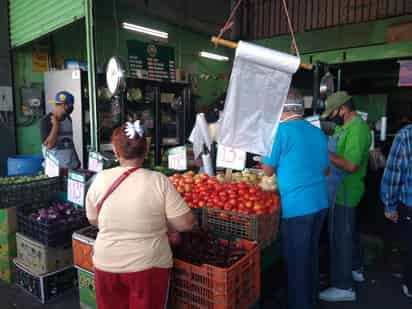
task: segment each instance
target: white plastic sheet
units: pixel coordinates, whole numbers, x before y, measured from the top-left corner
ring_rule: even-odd
[[[208,127],[205,116],[203,113],[201,113],[197,115],[195,124],[193,129],[192,130],[189,140],[193,145],[193,151],[196,159],[199,157],[203,150],[203,145],[206,145],[210,152],[211,148],[211,139],[209,133]]]
[[[240,41],[237,48],[225,104],[225,107],[217,138],[219,144],[248,152],[266,156],[270,154],[281,114],[290,86],[292,76],[297,70],[301,60],[294,56],[252,44]]]

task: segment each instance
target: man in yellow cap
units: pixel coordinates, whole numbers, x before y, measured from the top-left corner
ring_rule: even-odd
[[[56,95],[54,100],[49,103],[55,104],[53,111],[41,119],[40,124],[40,132],[42,143],[42,151],[45,156],[47,151],[48,152],[54,155],[57,160],[58,160],[60,168],[69,169],[79,168],[80,164],[73,141],[73,135],[72,120],[70,116],[74,108],[74,96],[70,93],[66,91],[59,91]]]
[[[352,281],[363,282],[364,278],[360,253],[359,234],[356,230],[356,208],[360,202],[365,190],[364,179],[366,174],[371,140],[371,134],[368,126],[357,113],[351,96],[346,91],[340,91],[327,98],[326,109],[323,115],[337,124],[334,135],[335,149],[331,150],[329,158],[333,165],[332,169],[341,173],[341,178],[335,177],[329,182],[329,186],[335,186],[335,194],[332,201],[330,221],[331,233],[330,237],[331,259],[331,288],[320,293],[320,300],[333,302],[344,301],[356,301],[356,294],[354,290]]]

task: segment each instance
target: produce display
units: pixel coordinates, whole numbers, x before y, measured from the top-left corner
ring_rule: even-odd
[[[0,185],[14,184],[18,184],[31,182],[39,180],[47,179],[48,177],[47,175],[41,174],[43,175],[33,176],[18,176],[4,177],[0,177]]]
[[[263,175],[263,171],[251,172],[246,171],[241,173],[239,172],[233,173],[231,181],[236,183],[243,182],[254,185],[259,185],[263,190],[275,192],[278,189],[276,180],[276,176],[274,175],[270,177]],[[221,183],[225,183],[225,176],[222,174],[218,174],[216,178]]]
[[[53,223],[58,222],[62,224],[66,224],[70,223],[74,221],[76,216],[84,216],[84,211],[81,209],[77,209],[73,207],[71,203],[67,202],[63,203],[59,202],[53,202],[50,207],[45,208],[41,208],[30,214],[30,217],[34,220],[44,223]]]
[[[195,174],[192,172],[188,172],[182,175],[176,174],[169,178],[176,188],[179,193],[183,196],[187,204],[192,208],[213,208],[236,212],[244,214],[254,214],[258,215],[262,214],[271,213],[279,209],[279,196],[271,192],[265,191],[258,185],[249,184],[245,182],[233,183],[220,183],[216,177],[210,177],[206,174]]]
[[[173,248],[174,257],[188,263],[199,266],[205,264],[211,265],[224,268],[228,268],[246,255],[247,252],[235,242],[227,241],[211,237],[209,232],[200,230],[181,234],[182,240],[178,246]]]

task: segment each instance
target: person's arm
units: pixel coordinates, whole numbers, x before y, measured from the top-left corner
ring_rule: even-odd
[[[165,203],[166,207],[165,209],[168,228],[170,233],[177,232],[184,232],[192,230],[197,224],[196,218],[195,218],[190,209],[186,204],[181,196],[176,190],[172,183],[165,177],[162,178],[163,183]]]
[[[339,168],[351,174],[356,172],[359,168],[359,165],[355,164],[348,160],[347,160],[340,156],[334,153],[329,153],[329,158],[331,162]]]
[[[279,163],[281,151],[282,129],[279,127],[275,140],[272,147],[271,153],[269,157],[263,157],[262,160],[262,167],[264,172],[266,176],[270,177],[274,175],[276,171],[277,167]]]
[[[99,173],[91,184],[88,190],[86,197],[86,215],[88,220],[91,225],[98,226],[98,216],[96,206],[98,202],[99,198],[98,192],[99,184],[100,186]]]
[[[43,145],[48,149],[53,149],[56,145],[59,129],[59,120],[53,115],[51,115],[50,119],[52,124],[51,129],[48,135],[44,141],[43,140]]]
[[[402,135],[397,135],[394,141],[389,155],[381,185],[381,199],[385,207],[385,216],[390,220],[396,223],[398,220],[398,213],[397,208],[399,201],[399,196],[402,183],[403,179],[402,175],[404,167],[405,149],[404,150]]]
[[[356,127],[348,132],[345,138],[345,143],[343,151],[340,155],[333,153],[329,153],[329,160],[336,166],[340,169],[350,174],[356,173],[359,169],[367,154],[370,147],[370,132],[361,127]]]
[[[197,224],[196,219],[193,214],[191,210],[185,214],[177,217],[172,218],[168,218],[168,222],[169,232],[173,233],[174,232],[184,232],[191,231]]]

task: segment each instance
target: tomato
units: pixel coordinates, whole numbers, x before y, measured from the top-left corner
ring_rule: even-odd
[[[198,205],[200,208],[204,208],[206,204],[204,201],[199,201]]]
[[[265,213],[265,211],[261,210],[257,210],[259,211],[255,211],[256,216],[257,215],[261,215]]]
[[[191,192],[192,190],[192,185],[188,184],[185,184],[184,187],[185,192]]]
[[[226,211],[231,211],[232,209],[232,207],[228,204],[227,204],[222,208]]]
[[[253,210],[255,211],[259,211],[263,209],[263,205],[261,203],[255,202],[253,206]]]
[[[228,220],[229,218],[229,216],[227,214],[221,213],[220,212],[219,216],[221,219]]]
[[[191,177],[185,176],[184,175],[183,180],[186,184],[192,184],[194,183],[194,179]]]
[[[252,195],[256,194],[257,191],[255,187],[251,187],[249,190],[249,193]]]
[[[182,193],[186,192],[185,191],[185,190],[184,186],[178,186],[177,188],[177,192]]]

